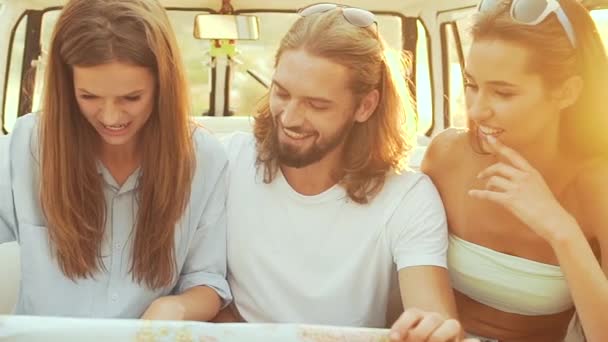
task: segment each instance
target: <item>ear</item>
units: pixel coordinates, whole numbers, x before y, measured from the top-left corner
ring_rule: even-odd
[[[380,96],[378,89],[374,89],[364,96],[355,112],[355,121],[361,123],[367,121],[375,111],[378,105]]]
[[[560,110],[566,109],[575,103],[579,98],[583,90],[584,83],[583,78],[577,75],[569,78],[557,89],[555,94],[558,106]]]

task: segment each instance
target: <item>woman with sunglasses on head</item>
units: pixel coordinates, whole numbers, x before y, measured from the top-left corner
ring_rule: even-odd
[[[164,8],[155,0],[70,0],[62,11],[53,33],[48,60],[42,113],[23,116],[0,148],[0,243],[18,241],[21,253],[21,284],[15,314],[84,317],[209,320],[232,299],[225,276],[225,175],[227,159],[220,143],[189,121],[188,88],[175,38]]]
[[[608,191],[608,142],[607,138],[608,120],[604,97],[608,84],[608,65],[603,45],[588,11],[575,0],[484,0],[480,4],[472,29],[473,42],[466,61],[465,77],[468,130],[450,129],[437,136],[428,149],[422,167],[438,187],[447,211],[450,232],[449,269],[456,296],[460,319],[466,331],[490,341],[562,341],[575,309],[579,317],[588,341],[608,341],[605,312],[608,307]]]

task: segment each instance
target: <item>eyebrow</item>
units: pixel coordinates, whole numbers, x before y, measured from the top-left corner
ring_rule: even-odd
[[[485,82],[491,85],[506,87],[515,87],[518,85],[504,81],[497,80],[494,80],[490,81]],[[473,80],[475,79],[466,71],[463,72],[465,78]]]
[[[139,95],[144,92],[144,89],[138,89],[140,90],[136,90],[124,95],[119,95],[119,97],[126,97],[135,96]],[[90,95],[95,95],[95,94],[83,88],[78,88],[79,91],[86,93]]]
[[[314,97],[306,96],[304,98],[310,101],[320,102],[326,104],[332,104],[333,102],[332,100],[325,98],[318,97]],[[273,79],[272,81],[273,85],[277,86],[280,90],[288,92],[286,88],[279,83],[276,79]]]

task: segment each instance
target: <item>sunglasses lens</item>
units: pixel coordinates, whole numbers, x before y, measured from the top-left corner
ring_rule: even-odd
[[[514,0],[512,7],[512,13],[513,19],[523,23],[532,23],[538,20],[540,16],[544,13],[548,5],[548,0]]]
[[[337,7],[337,5],[335,4],[322,3],[320,4],[312,5],[308,7],[302,9],[298,12],[301,16],[305,17],[314,14],[319,13],[326,12],[333,9]]]
[[[353,25],[360,27],[367,27],[371,25],[375,22],[375,18],[373,14],[369,11],[357,8],[345,8],[343,11],[344,17]]]

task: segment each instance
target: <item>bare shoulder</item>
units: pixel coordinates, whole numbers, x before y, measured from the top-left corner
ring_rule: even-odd
[[[462,160],[463,155],[469,150],[468,143],[469,145],[467,129],[458,128],[450,128],[443,131],[433,138],[426,150],[421,169],[426,173],[431,173],[437,169],[443,169],[447,167],[452,167]]]

